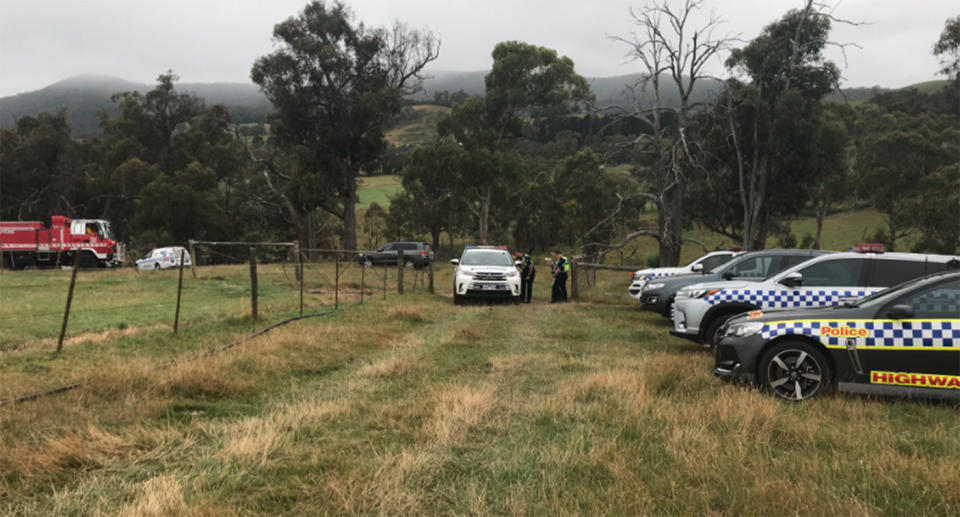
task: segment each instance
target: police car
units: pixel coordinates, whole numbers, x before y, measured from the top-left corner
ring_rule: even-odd
[[[837,305],[847,301],[851,301],[912,279],[956,268],[960,263],[952,256],[903,253],[885,253],[878,245],[857,245],[854,252],[834,253],[818,257],[793,267],[761,282],[735,282],[696,284],[680,290],[675,299],[671,334],[709,345],[715,344],[720,329],[727,320],[743,312],[760,309],[812,308]]]
[[[780,398],[797,401],[828,393],[834,388],[854,392],[960,399],[960,273],[949,272],[910,281],[897,287],[881,291],[844,307],[794,311],[753,311],[730,320],[723,328],[721,340],[714,350],[715,375],[755,383]]]
[[[641,269],[631,273],[631,284],[628,288],[629,295],[640,302],[641,292],[645,284],[653,279],[679,275],[710,272],[719,266],[728,262],[735,257],[741,254],[740,248],[732,248],[728,250],[716,251],[708,253],[681,267],[669,267]]]
[[[497,298],[520,303],[520,276],[514,260],[505,246],[487,246],[467,245],[459,259],[450,259],[451,264],[455,265],[453,291],[454,304],[460,304],[468,298]]]
[[[758,282],[779,272],[828,252],[816,250],[765,250],[743,254],[703,274],[676,275],[668,278],[659,278],[648,281],[642,288],[640,299],[643,309],[659,313],[665,317],[670,317],[676,293],[685,287],[700,283],[734,281],[747,281]]]

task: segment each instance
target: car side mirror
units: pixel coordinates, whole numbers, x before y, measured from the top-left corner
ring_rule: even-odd
[[[520,260],[516,260],[515,262],[515,266],[517,267],[521,267],[522,266],[522,262]]]
[[[803,281],[803,276],[800,272],[796,272],[788,275],[780,279],[779,283],[789,287],[798,287],[802,285]]]
[[[692,266],[691,269],[694,272],[702,272],[703,270],[703,264],[701,263],[697,263]]]
[[[449,260],[452,265],[459,265],[459,259],[455,258]]]
[[[731,270],[727,270],[722,273],[721,277],[725,280],[730,280],[734,278],[735,277],[735,273]]]
[[[912,306],[908,304],[897,304],[892,307],[888,312],[887,316],[892,319],[904,319],[913,318],[915,314]]]

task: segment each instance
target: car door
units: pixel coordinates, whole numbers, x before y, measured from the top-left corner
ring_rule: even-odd
[[[388,264],[396,262],[397,247],[397,243],[388,243],[378,250],[374,255],[374,262],[381,264]]]
[[[879,289],[869,289],[865,287],[865,276],[868,259],[864,257],[850,257],[817,262],[798,271],[802,274],[802,284],[783,293],[783,298],[778,306],[784,308],[796,308],[819,307],[837,305],[844,299],[856,299]]]
[[[858,351],[867,377],[864,382],[900,386],[947,389],[960,394],[960,279],[955,277],[911,291],[889,302],[877,312],[869,337]]]

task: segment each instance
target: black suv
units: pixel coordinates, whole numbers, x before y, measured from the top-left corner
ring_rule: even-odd
[[[392,242],[384,245],[374,251],[362,252],[358,255],[358,261],[366,267],[371,267],[375,265],[397,265],[399,250],[403,250],[403,259],[405,267],[410,268],[420,268],[426,266],[433,260],[434,254],[431,250],[428,244],[421,242],[405,241],[407,242]]]
[[[827,252],[816,250],[767,250],[744,254],[701,274],[697,273],[649,280],[642,289],[640,299],[643,309],[659,313],[665,317],[669,317],[676,293],[682,288],[699,283],[729,280],[762,280],[772,275]]]

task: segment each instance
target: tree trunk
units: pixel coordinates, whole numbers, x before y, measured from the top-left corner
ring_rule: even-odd
[[[822,233],[825,217],[828,207],[826,202],[823,202],[817,206],[816,215],[816,233],[813,245],[813,249],[820,250],[822,245]]]
[[[659,267],[665,267],[677,266],[680,262],[682,247],[682,218],[683,212],[682,193],[678,184],[663,194],[661,205],[658,209],[658,229],[661,237],[659,243]]]
[[[479,233],[480,243],[484,245],[488,244],[489,215],[492,195],[492,189],[489,185],[484,188],[484,192],[481,205],[481,211],[479,221]]]
[[[440,242],[440,229],[432,229],[430,233],[431,233],[432,244],[432,249],[435,253],[439,250]]]
[[[309,210],[304,213],[303,222],[304,220],[302,235],[299,235],[299,240],[302,246],[309,250],[306,252],[307,260],[312,261],[314,257],[314,251],[311,251],[316,248],[316,238],[314,228],[315,211]]]
[[[888,228],[889,233],[887,239],[886,247],[888,251],[895,251],[896,231],[896,224],[893,216],[887,216]]]
[[[358,250],[356,227],[357,186],[356,177],[354,173],[347,181],[347,187],[343,197],[343,221],[344,225],[341,244],[344,250]]]

